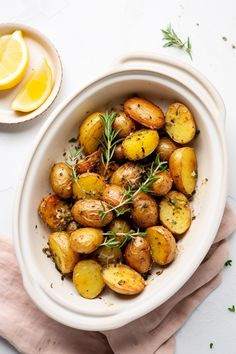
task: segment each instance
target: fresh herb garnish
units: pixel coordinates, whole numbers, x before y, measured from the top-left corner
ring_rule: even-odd
[[[136,238],[138,236],[143,237],[147,236],[145,232],[140,232],[138,228],[136,231],[132,230],[131,230],[128,232],[118,232],[108,231],[103,233],[104,237],[105,235],[105,239],[104,242],[99,246],[105,246],[109,248],[120,248],[126,243],[131,240]],[[119,237],[123,236],[125,238],[121,241],[120,242],[117,238],[116,240],[116,236],[120,236]]]
[[[187,41],[183,42],[178,36],[170,24],[165,30],[161,29],[162,34],[164,35],[163,38],[164,41],[168,41],[162,46],[165,47],[169,47],[173,46],[184,50],[190,57],[192,61],[192,47],[189,36],[187,39]]]
[[[224,265],[226,267],[233,265],[232,264],[232,260],[227,260]]]
[[[81,147],[73,147],[69,149],[68,154],[69,162],[67,162],[70,167],[71,167],[72,171],[71,176],[72,174],[72,179],[75,180],[77,178],[76,165],[79,160],[83,158],[83,148]]]
[[[235,307],[233,304],[232,307],[228,307],[228,311],[230,312],[235,313]]]

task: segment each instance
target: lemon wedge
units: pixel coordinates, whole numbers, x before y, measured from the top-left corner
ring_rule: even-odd
[[[28,49],[25,42],[21,31],[17,30],[10,35],[5,35],[0,37],[0,90],[8,89],[15,86],[22,80],[26,70],[28,62]]]
[[[23,112],[30,112],[36,109],[42,105],[46,100],[50,94],[52,89],[53,85],[52,71],[46,59],[44,58],[40,66],[33,71],[29,76],[26,82],[13,101],[11,107],[13,110]]]

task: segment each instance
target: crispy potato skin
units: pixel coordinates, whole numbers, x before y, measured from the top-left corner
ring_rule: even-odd
[[[136,164],[132,162],[127,162],[119,167],[113,174],[110,181],[111,184],[122,186],[127,189],[130,185],[133,188],[137,188],[140,184],[143,171],[143,168]]]
[[[84,173],[93,171],[97,165],[98,163],[99,165],[101,154],[101,152],[98,148],[98,150],[89,155],[88,155],[83,159],[79,160],[76,165],[76,171],[78,174],[82,174]]]
[[[191,113],[188,108],[184,105],[180,103],[174,103],[169,106],[166,115],[165,120],[166,122],[165,126],[167,134],[177,143],[184,144],[188,143],[194,138],[196,131],[196,127],[194,119]]]
[[[160,160],[163,161],[169,161],[169,159],[171,155],[178,147],[178,146],[174,141],[167,137],[163,137],[161,138],[160,139],[158,145],[156,149],[156,152],[159,153]]]
[[[184,147],[178,149],[173,152],[170,158],[169,162],[170,170],[176,189],[183,193],[187,195],[191,195],[195,189],[197,180],[197,162],[196,155],[193,148],[189,147]]]
[[[86,155],[94,153],[97,149],[100,143],[103,134],[104,126],[102,120],[100,116],[101,112],[96,112],[92,114],[85,118],[80,127],[79,132],[78,140],[80,145],[83,146],[83,149]]]
[[[109,206],[113,207],[117,206],[122,202],[125,200],[124,195],[124,191],[122,187],[114,184],[107,184],[104,190],[103,189],[102,197],[101,199],[106,202]],[[125,207],[124,205],[123,210]],[[122,207],[121,208],[122,210]]]
[[[122,253],[120,248],[109,248],[105,246],[100,246],[93,254],[93,255],[95,258],[103,267],[108,266],[108,264],[114,263],[115,264],[119,263],[122,259]]]
[[[159,210],[160,220],[163,226],[167,228],[177,237],[181,237],[189,228],[191,224],[191,210],[187,199],[185,195],[177,191],[170,191],[161,201],[159,206]]]
[[[73,282],[76,289],[81,296],[88,299],[92,299],[98,296],[102,291],[105,285],[101,272],[102,267],[99,263],[94,260],[83,260],[78,262],[74,269],[73,276]]]
[[[109,165],[107,169],[105,169],[105,167],[103,163],[100,163],[97,167],[96,172],[102,176],[103,176],[106,182],[109,182],[113,174],[119,167],[119,165],[113,161],[109,164]]]
[[[126,137],[124,141],[122,143],[124,155],[127,159],[132,160],[139,160],[144,158],[151,154],[156,148],[158,144],[159,140],[159,136],[157,131],[148,129],[142,129],[133,133]]]
[[[169,170],[165,170],[161,172],[156,174],[155,177],[158,178],[154,182],[152,186],[152,193],[158,196],[163,196],[167,194],[171,189],[172,188],[173,180],[170,174],[170,172]]]
[[[50,183],[52,188],[54,192],[62,198],[65,199],[70,198],[72,195],[72,179],[71,175],[72,171],[70,167],[65,163],[64,162],[60,162],[55,164],[54,164],[51,170],[50,175]]]
[[[70,240],[70,245],[71,247],[75,252],[88,254],[96,250],[104,240],[103,233],[102,229],[99,229],[86,227],[84,228],[80,228],[75,231],[71,233]]]
[[[118,138],[124,138],[128,136],[131,132],[135,131],[136,127],[134,121],[128,116],[124,112],[120,111],[122,112],[119,112],[114,120],[113,125],[114,130],[119,131],[119,132],[117,135]]]
[[[148,242],[145,238],[137,236],[135,239],[130,241],[127,246],[125,250],[125,258],[128,265],[135,270],[140,273],[145,273],[149,271],[147,270],[150,270],[152,262],[150,250],[150,246]]]
[[[40,203],[38,210],[38,212],[44,223],[53,231],[62,231],[66,228],[68,224],[72,219],[71,212],[69,206],[65,201],[61,200],[59,196],[55,195],[50,195],[50,194],[45,197],[44,197]]]
[[[122,144],[117,144],[115,148],[114,155],[114,159],[119,162],[122,162],[125,158],[124,152]]]
[[[160,108],[149,101],[145,99],[136,97],[134,97],[125,101],[124,106],[124,110],[126,114],[139,123],[151,129],[159,129],[163,127],[165,123],[164,115],[161,109]]]
[[[72,208],[71,212],[74,219],[76,221],[82,225],[85,226],[98,228],[103,227],[110,223],[113,218],[113,213],[108,209],[110,209],[106,202],[99,200],[88,199],[84,199],[76,202]],[[104,217],[101,217],[100,213],[103,211],[108,211]]]
[[[154,263],[155,262],[159,265],[166,265],[170,263],[174,260],[176,253],[176,243],[175,239],[172,234],[169,230],[162,226],[154,226],[146,229],[147,237],[146,235],[147,240],[149,243],[151,248],[151,252]]]
[[[154,225],[157,223],[158,217],[158,205],[154,198],[150,195],[148,193],[140,192],[134,199],[132,203],[131,212],[131,216],[134,222],[138,227],[143,228],[149,227]]]
[[[118,235],[118,233],[126,233],[130,231],[131,229],[131,227],[129,223],[125,220],[121,218],[116,218],[112,220],[112,221],[108,226],[108,230],[113,232],[117,234],[115,237],[115,239],[121,243],[124,241],[125,237],[124,235]]]
[[[103,268],[102,272],[103,278],[107,286],[117,293],[128,295],[134,295],[140,293],[144,289],[145,285],[144,280],[141,275],[127,265],[119,264],[115,265],[111,264],[104,268]]]
[[[73,196],[77,199],[91,198],[92,199],[100,199],[102,195],[102,192],[105,187],[105,181],[103,177],[96,173],[89,172],[79,175],[73,182]]]
[[[65,232],[55,232],[50,235],[48,241],[49,248],[53,259],[57,267],[61,273],[66,274],[72,272],[75,266],[75,265],[79,260],[79,254],[75,252],[74,251],[70,246],[70,239],[69,235]]]

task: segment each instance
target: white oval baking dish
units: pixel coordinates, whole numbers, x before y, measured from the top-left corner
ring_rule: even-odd
[[[214,238],[222,216],[225,204],[227,180],[227,161],[224,134],[225,109],[221,97],[207,79],[189,65],[173,58],[156,55],[137,54],[120,59],[116,64],[115,69],[90,84],[59,105],[46,121],[38,136],[23,176],[17,202],[14,223],[14,241],[16,253],[25,289],[37,306],[49,316],[62,323],[75,328],[89,330],[106,330],[118,328],[144,315],[160,305],[169,298],[188,280],[205,256]],[[76,136],[80,123],[88,113],[110,106],[135,93],[159,103],[163,108],[168,102],[180,101],[188,105],[195,117],[200,133],[194,144],[196,149],[199,163],[199,172],[197,193],[192,204],[193,213],[196,217],[186,236],[178,244],[178,257],[159,277],[154,273],[144,291],[136,297],[118,296],[107,289],[100,299],[88,300],[79,296],[69,280],[62,281],[52,262],[43,253],[41,248],[46,247],[48,230],[39,219],[37,212],[38,205],[42,197],[50,191],[48,176],[52,164],[62,158],[63,151],[70,138]]]

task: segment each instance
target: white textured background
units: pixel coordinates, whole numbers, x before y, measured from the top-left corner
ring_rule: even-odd
[[[176,49],[163,49],[160,30],[170,23],[179,35],[184,38],[190,36],[193,47],[193,65],[204,73],[217,88],[223,97],[227,110],[226,133],[230,163],[228,199],[236,210],[236,116],[235,111],[236,91],[235,87],[236,73],[236,49],[231,48],[236,42],[236,0],[187,0],[183,1],[171,0],[167,1],[153,0],[18,0],[0,1],[0,22],[18,22],[35,26],[52,40],[60,53],[64,69],[64,79],[61,92],[54,106],[73,91],[107,70],[116,57],[131,51],[137,50],[167,53],[189,62],[189,57]],[[234,266],[225,270],[224,282],[196,311],[177,335],[177,354],[236,354],[236,313],[231,313],[226,309],[236,303],[236,238],[231,240],[231,256]],[[23,164],[33,144],[38,131],[47,117],[43,117],[25,125],[14,127],[0,126],[0,161],[1,165],[0,182],[0,232],[11,238],[13,220],[12,213],[17,186]],[[0,340],[0,354],[17,353],[4,340]],[[214,343],[213,349],[208,348],[210,341]],[[222,40],[223,35],[228,41]]]

